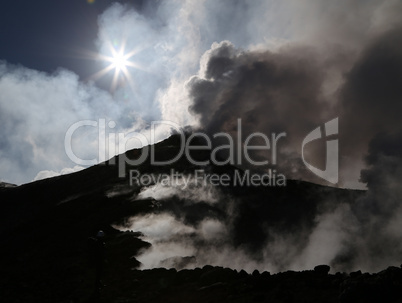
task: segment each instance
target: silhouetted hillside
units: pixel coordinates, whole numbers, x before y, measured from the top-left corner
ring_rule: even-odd
[[[94,274],[88,263],[87,239],[101,229],[105,231],[106,237],[108,265],[104,280],[108,285],[103,292],[104,302],[156,302],[223,301],[244,302],[255,301],[278,302],[335,302],[340,293],[344,295],[343,303],[354,296],[354,291],[380,288],[380,295],[397,296],[395,289],[401,281],[392,279],[401,275],[400,270],[395,268],[374,276],[364,275],[352,278],[345,274],[329,275],[318,272],[289,272],[272,276],[267,273],[248,275],[245,271],[237,272],[227,269],[207,267],[200,269],[176,271],[163,269],[148,271],[131,270],[141,265],[134,256],[146,253],[151,244],[146,241],[140,230],[122,232],[115,228],[124,227],[129,228],[136,219],[152,214],[157,215],[166,214],[195,229],[206,219],[221,223],[225,228],[225,237],[219,240],[201,238],[194,232],[188,234],[185,239],[177,237],[175,241],[192,241],[198,255],[167,258],[159,260],[163,266],[181,268],[201,266],[204,248],[213,246],[240,249],[255,262],[263,262],[264,245],[274,240],[272,230],[279,234],[296,234],[301,230],[311,232],[317,224],[315,219],[322,211],[337,207],[341,204],[350,205],[361,192],[327,187],[300,181],[288,180],[286,187],[237,186],[216,186],[217,197],[212,202],[202,196],[203,187],[190,189],[198,196],[187,196],[179,191],[153,198],[143,196],[154,184],[146,186],[130,184],[129,174],[119,179],[118,168],[119,158],[126,156],[132,159],[139,156],[140,150],[132,150],[106,162],[72,174],[38,181],[16,187],[4,186],[0,188],[1,206],[1,223],[0,231],[2,246],[0,289],[4,302],[84,302],[91,296]],[[133,168],[144,174],[169,174],[171,169],[189,176],[199,169],[220,175],[226,174],[232,178],[238,169],[232,166],[194,166],[184,156],[171,165],[153,167],[148,160],[138,166],[125,166],[126,172]],[[155,145],[157,160],[173,159],[179,148],[177,135]],[[206,159],[211,155],[204,151],[197,151],[191,155],[199,160]],[[349,259],[339,257],[336,265],[347,267]],[[302,237],[295,247],[305,245],[307,240]],[[286,265],[277,263],[280,270],[287,270]],[[390,290],[385,295],[384,289]],[[301,295],[305,300],[299,300]]]

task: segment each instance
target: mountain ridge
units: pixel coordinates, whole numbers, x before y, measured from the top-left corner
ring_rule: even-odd
[[[268,227],[286,233],[292,233],[303,227],[311,230],[315,225],[314,220],[321,207],[328,208],[347,199],[353,201],[362,191],[357,191],[327,187],[306,182],[289,180],[286,187],[218,187],[220,198],[215,204],[204,201],[194,203],[182,197],[178,191],[171,196],[160,199],[145,199],[140,197],[146,186],[130,186],[128,176],[118,178],[119,166],[114,164],[124,157],[135,158],[141,150],[135,149],[84,170],[70,174],[37,181],[15,187],[4,188],[0,189],[2,226],[0,232],[5,249],[1,264],[5,273],[0,279],[9,302],[13,302],[13,296],[25,300],[34,294],[41,297],[51,289],[52,295],[47,302],[58,302],[67,297],[76,296],[77,303],[87,296],[90,289],[91,271],[87,264],[87,238],[95,233],[100,229],[104,230],[107,236],[111,281],[121,281],[132,276],[131,268],[138,268],[141,264],[133,256],[146,252],[151,246],[140,232],[124,231],[117,230],[112,226],[122,226],[134,218],[151,214],[167,214],[195,228],[206,219],[219,220],[228,226],[230,233],[226,245],[236,248],[242,248],[258,260],[260,251],[269,238],[265,231]],[[143,173],[165,173],[173,169],[182,173],[189,174],[200,167],[190,163],[184,156],[173,164],[161,167],[153,167],[148,159],[139,166],[125,165],[126,172],[134,168]],[[155,145],[155,158],[161,160],[171,159],[178,150],[178,136],[173,136]],[[202,167],[217,174],[232,173],[238,168],[229,165],[221,166]],[[210,156],[204,151],[196,151],[193,157],[199,159],[205,159]],[[227,213],[229,199],[236,210],[236,215]],[[321,203],[324,197],[335,201],[330,205]]]

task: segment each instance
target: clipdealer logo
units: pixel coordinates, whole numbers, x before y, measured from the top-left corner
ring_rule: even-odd
[[[310,164],[305,160],[304,153],[304,148],[306,144],[311,142],[323,138],[322,134],[321,127],[317,127],[307,135],[304,139],[302,143],[302,158],[303,162],[309,170],[311,170],[314,174],[327,181],[335,185],[338,181],[339,162],[338,139],[326,140],[326,166],[324,170],[317,168]],[[338,135],[338,117],[325,123],[324,130],[324,137],[328,137]]]
[[[127,177],[127,165],[132,166],[142,165],[150,156],[150,164],[155,166],[172,165],[184,155],[191,164],[198,166],[205,166],[212,163],[219,166],[229,164],[242,167],[243,161],[255,167],[270,165],[276,167],[278,160],[278,144],[288,135],[284,132],[267,135],[260,132],[253,132],[243,139],[241,118],[237,120],[237,129],[234,136],[223,132],[216,133],[211,136],[201,132],[195,132],[187,137],[179,125],[170,121],[153,121],[149,130],[149,137],[145,136],[143,132],[125,132],[116,133],[109,131],[117,125],[113,120],[106,123],[106,119],[86,120],[77,122],[70,126],[65,135],[65,151],[70,160],[79,165],[94,165],[110,158],[109,164],[117,164],[119,177]],[[316,128],[307,135],[302,142],[301,155],[304,165],[317,176],[333,184],[338,183],[338,139],[332,139],[338,133],[338,117],[325,123],[323,136],[320,126]],[[175,129],[181,138],[178,154],[172,158],[161,162],[155,158],[155,148],[157,127],[162,125],[170,130]],[[98,133],[98,156],[91,159],[81,159],[73,150],[72,142],[74,133],[81,127],[94,127]],[[305,160],[305,145],[322,137],[329,138],[326,142],[326,166],[324,170],[315,167]],[[269,169],[262,179],[258,174],[250,174],[246,171],[246,178],[253,180],[272,180],[277,175],[283,181],[286,177],[275,170]],[[125,153],[127,149],[127,143],[131,140],[136,140],[142,148],[137,151],[139,157],[131,160]],[[209,150],[212,158],[202,161],[198,161],[191,156],[191,150]],[[253,151],[266,152],[265,159],[257,161],[253,156]],[[203,139],[205,145],[191,145],[191,141],[197,137]],[[222,150],[226,150],[229,156],[223,160],[216,155]],[[254,138],[260,139],[259,144],[251,144]],[[115,163],[116,158],[111,158],[119,153],[118,163]]]

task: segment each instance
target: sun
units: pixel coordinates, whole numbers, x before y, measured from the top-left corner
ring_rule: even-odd
[[[116,52],[110,59],[111,64],[117,71],[121,71],[123,70],[130,64],[125,55],[120,51],[121,52]]]
[[[115,69],[118,74],[121,70],[123,73],[127,73],[127,67],[131,66],[134,67],[136,66],[129,60],[133,55],[134,54],[132,52],[125,54],[124,52],[124,48],[117,50],[115,48],[111,48],[111,50],[112,56],[103,58],[107,61],[110,62],[110,67],[111,69]]]
[[[94,81],[99,78],[114,70],[114,74],[110,89],[113,91],[115,90],[118,83],[128,83],[133,89],[133,85],[131,77],[129,68],[143,69],[138,63],[134,62],[132,57],[140,50],[136,49],[129,52],[125,52],[125,44],[121,45],[119,48],[110,43],[109,46],[109,56],[98,54],[97,58],[105,62],[109,63],[106,67],[91,77]]]

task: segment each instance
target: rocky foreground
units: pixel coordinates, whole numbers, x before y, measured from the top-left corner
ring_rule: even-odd
[[[172,269],[133,270],[125,279],[109,280],[105,277],[109,285],[101,291],[99,301],[91,297],[87,298],[88,302],[113,302],[117,303],[140,302],[402,302],[402,268],[392,267],[375,274],[363,273],[359,271],[348,274],[342,273],[328,274],[329,266],[321,265],[312,270],[299,272],[289,271],[272,275],[268,272],[261,273],[256,270],[251,274],[226,268],[207,266],[190,270],[183,269],[179,271]],[[72,296],[64,302],[81,302],[83,298],[79,298]]]
[[[105,286],[98,292],[95,288],[95,271],[88,260],[88,254],[83,251],[74,253],[67,247],[63,247],[62,242],[53,242],[54,247],[59,249],[48,255],[38,251],[37,258],[18,262],[9,256],[10,263],[3,263],[0,289],[1,293],[0,302],[23,303],[31,302],[80,303],[98,302],[103,303],[166,302],[312,302],[402,302],[402,268],[391,267],[374,274],[360,272],[329,274],[331,268],[326,265],[318,265],[313,269],[300,272],[288,271],[274,274],[256,271],[249,273],[221,267],[205,266],[201,268],[179,270],[160,268],[149,270],[141,270],[137,269],[140,264],[134,257],[130,257],[132,251],[140,251],[150,246],[140,239],[141,234],[130,232],[120,232],[109,229],[106,237],[107,253],[102,282]]]

